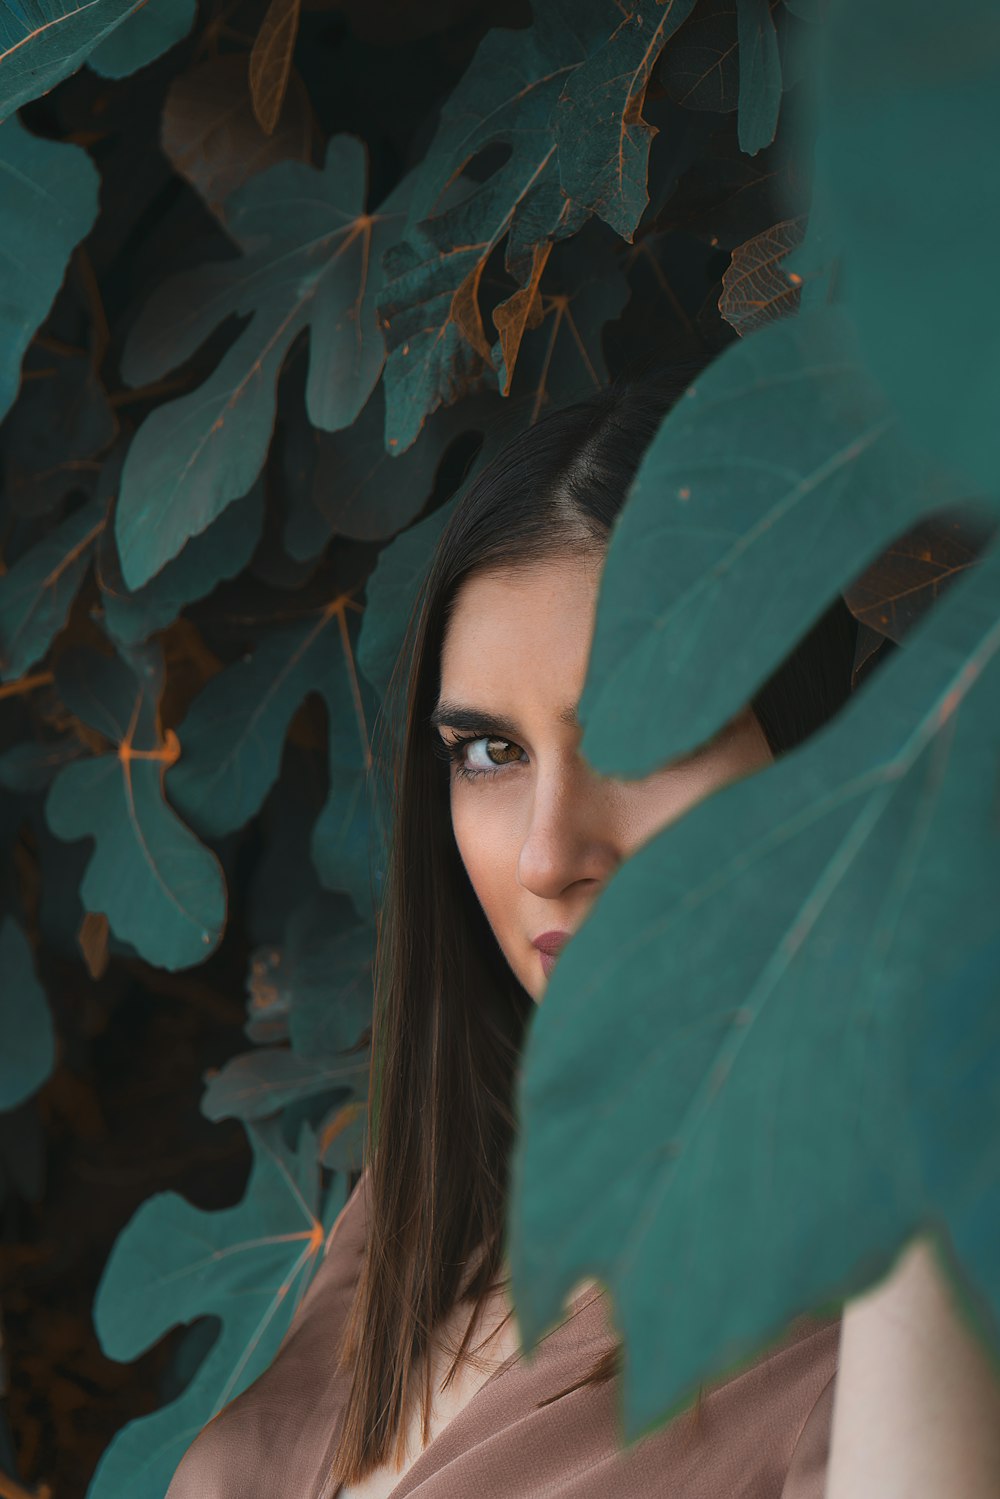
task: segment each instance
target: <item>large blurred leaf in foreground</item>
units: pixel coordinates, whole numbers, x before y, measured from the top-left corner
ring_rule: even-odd
[[[164,671],[162,651],[157,643],[109,658],[82,646],[64,651],[55,668],[62,703],[110,742],[111,750],[64,766],[53,781],[45,802],[45,817],[52,832],[62,840],[93,839],[94,847],[79,894],[87,911],[104,913],[115,936],[130,944],[149,962],[173,972],[205,961],[221,939],[226,917],[226,886],[220,861],[178,817],[164,796],[164,773],[178,754],[176,734],[161,729],[159,710]]]
[[[226,204],[226,227],[245,253],[237,259],[210,263],[168,279],[147,305],[131,332],[123,358],[123,374],[132,385],[155,380],[187,359],[225,319],[237,314],[253,316],[208,378],[192,392],[157,408],[140,427],[126,456],[115,526],[123,577],[129,589],[138,589],[227,506],[250,490],[266,458],[274,419],[276,380],[293,341],[308,326],[310,333],[306,402],[311,423],[331,432],[349,426],[360,413],[382,369],[385,342],[374,311],[382,249],[396,234],[402,219],[401,186],[377,212],[366,213],[366,151],[360,140],[344,134],[331,139],[322,172],[300,162],[281,162],[244,184]]]
[[[256,1379],[273,1360],[320,1261],[325,1237],[345,1201],[346,1178],[335,1178],[322,1202],[314,1133],[305,1125],[294,1153],[282,1142],[280,1120],[269,1120],[247,1127],[254,1158],[244,1197],[235,1207],[206,1213],[172,1191],[159,1192],[143,1202],[118,1237],[103,1272],[94,1303],[94,1325],[105,1356],[130,1363],[177,1324],[210,1314],[221,1320],[221,1331],[179,1400],[132,1422],[118,1432],[102,1457],[88,1491],[88,1499],[121,1499],[164,1494],[182,1456],[204,1425]]]
[[[32,337],[48,313],[63,280],[71,251],[91,230],[98,211],[99,175],[86,153],[77,146],[46,140],[30,134],[16,117],[0,123],[0,222],[3,226],[4,292],[0,305],[0,419],[8,411],[18,391],[22,359]],[[0,16],[0,75],[2,79],[4,34],[11,22]]]
[[[955,0],[945,15],[933,0],[837,0],[824,31],[817,154],[817,196],[828,205],[846,256],[842,296],[855,317],[865,356],[906,422],[913,438],[939,459],[995,491],[1000,470],[1000,300],[984,291],[983,268],[992,264],[1000,238],[1000,176],[995,162],[1000,131],[1000,25],[995,0]]]
[[[744,1364],[798,1314],[856,1293],[884,1273],[903,1244],[925,1224],[951,1234],[995,1348],[1000,1349],[1000,1102],[994,1069],[968,1087],[972,1058],[919,1087],[910,1057],[914,1029],[936,1035],[942,1057],[991,1032],[996,1055],[995,991],[983,985],[974,1015],[949,1004],[947,987],[972,954],[1000,937],[995,800],[1000,741],[1000,553],[995,551],[963,578],[830,725],[775,763],[717,792],[649,841],[620,870],[562,954],[530,1033],[519,1102],[523,1127],[514,1169],[512,1252],[515,1308],[528,1346],[558,1317],[565,1293],[587,1273],[609,1286],[627,1346],[623,1414],[630,1439],[675,1411],[701,1380]],[[945,1129],[965,1171],[948,1173],[933,1157]]]
[[[639,777],[703,742],[740,710],[787,654],[791,645],[877,553],[924,513],[965,497],[900,440],[898,419],[864,368],[851,327],[836,308],[774,322],[731,346],[696,380],[665,419],[644,457],[611,540],[602,576],[591,656],[579,710],[585,729],[581,752],[599,771]]]

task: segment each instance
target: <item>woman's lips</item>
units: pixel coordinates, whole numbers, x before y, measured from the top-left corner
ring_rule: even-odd
[[[569,941],[571,933],[561,929],[552,929],[541,934],[533,940],[533,945],[538,949],[544,973],[547,977],[551,972],[558,954],[564,945]]]

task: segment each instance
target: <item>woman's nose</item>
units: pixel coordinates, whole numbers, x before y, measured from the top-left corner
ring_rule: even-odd
[[[607,881],[621,859],[616,837],[616,821],[606,782],[582,764],[576,769],[559,771],[536,781],[529,824],[519,852],[517,875],[522,886],[543,899],[559,898],[567,887],[582,880]]]

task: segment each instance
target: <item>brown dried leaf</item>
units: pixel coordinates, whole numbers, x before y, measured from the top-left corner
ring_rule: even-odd
[[[946,588],[977,560],[997,527],[980,509],[956,507],[940,514],[929,516],[890,545],[843,594],[846,604],[861,624],[898,643]]]
[[[722,292],[718,305],[723,316],[742,336],[770,322],[797,309],[801,286],[801,277],[785,271],[781,264],[789,253],[800,245],[804,235],[805,215],[777,223],[733,249],[731,262],[722,278]]]
[[[249,71],[250,92],[254,113],[262,129],[269,135],[273,134],[279,119],[287,88],[299,26],[300,0],[271,0],[250,56]]]
[[[207,60],[175,79],[165,98],[161,136],[163,149],[177,171],[193,185],[216,216],[222,219],[225,200],[248,179],[282,160],[311,160],[312,117],[307,92],[298,73],[291,71],[281,123],[270,137],[263,132],[255,117],[247,84],[246,53],[232,53]]]

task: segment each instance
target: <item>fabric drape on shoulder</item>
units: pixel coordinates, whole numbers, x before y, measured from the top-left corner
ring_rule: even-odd
[[[823,1499],[841,1321],[801,1316],[765,1355],[733,1376],[706,1387],[697,1416],[693,1407],[630,1448],[620,1450],[618,1428],[619,1379],[577,1389],[539,1408],[537,1404],[579,1379],[615,1341],[606,1295],[597,1291],[541,1342],[531,1363],[517,1353],[503,1363],[403,1474],[391,1499],[668,1499]],[[363,1175],[331,1231],[326,1252],[271,1365],[203,1429],[183,1457],[165,1499],[334,1499],[340,1487],[330,1473],[349,1377],[336,1371],[337,1344],[361,1268],[364,1246],[367,1177]]]

